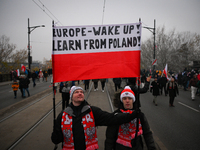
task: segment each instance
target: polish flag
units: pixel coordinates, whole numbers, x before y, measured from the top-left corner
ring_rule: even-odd
[[[21,71],[25,72],[26,68],[22,63],[21,66]]]
[[[18,68],[16,71],[17,72],[17,76],[20,76],[20,72]]]
[[[168,81],[169,79],[169,78],[167,74],[167,68],[168,70],[167,65],[167,63],[164,70],[163,71],[163,75],[164,73],[167,79]]]
[[[67,26],[63,26],[53,27],[53,45],[52,49],[53,83],[57,82],[68,81],[80,80],[93,79],[110,78],[125,77],[140,77],[140,68],[141,34],[141,30],[142,26],[141,23],[133,23],[135,24],[111,25],[84,26],[73,26],[71,27]]]

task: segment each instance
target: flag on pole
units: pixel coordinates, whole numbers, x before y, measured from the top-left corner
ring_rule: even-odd
[[[141,30],[142,26],[141,23],[134,23],[132,24],[108,25],[84,26],[58,26],[53,27],[53,40],[52,53],[53,73],[54,83],[57,82],[78,80],[95,79],[107,78],[128,77],[140,77],[140,67],[141,35]]]
[[[169,78],[167,74],[167,70],[168,72],[167,68],[168,70],[167,66],[168,68],[167,63],[163,71],[163,75],[164,73],[168,81],[169,79]]]
[[[25,72],[26,68],[22,63],[21,66],[21,71]]]
[[[18,68],[16,71],[17,72],[17,76],[20,76],[20,72]]]

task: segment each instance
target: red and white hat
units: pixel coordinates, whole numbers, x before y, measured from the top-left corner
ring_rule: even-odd
[[[130,97],[134,100],[132,101],[135,102],[135,94],[134,93],[129,86],[125,86],[124,90],[121,92],[120,99],[122,103],[122,98],[125,97]]]

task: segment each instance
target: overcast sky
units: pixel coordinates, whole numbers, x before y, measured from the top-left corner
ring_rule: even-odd
[[[49,59],[51,58],[52,48],[52,19],[54,19],[58,26],[103,25],[112,24],[116,24],[137,23],[141,17],[142,26],[154,27],[154,18],[156,21],[156,27],[160,27],[165,26],[166,30],[169,31],[175,28],[177,32],[182,32],[189,31],[192,33],[196,33],[200,34],[200,0],[128,0],[105,0],[105,8],[103,13],[104,0],[0,0],[0,36],[5,35],[10,38],[10,43],[17,45],[17,50],[23,49],[27,49],[28,41],[28,17],[30,20],[30,26],[46,25],[43,27],[38,28],[31,32],[31,48],[32,46],[31,54],[34,60],[43,61],[44,58]],[[142,41],[151,37],[152,33],[146,29],[142,28]]]

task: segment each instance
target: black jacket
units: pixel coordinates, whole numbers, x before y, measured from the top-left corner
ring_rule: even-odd
[[[116,141],[118,137],[119,125],[114,125],[116,126],[111,126],[107,127],[106,134],[105,146],[105,150],[142,150],[143,148],[143,146],[142,137],[140,136],[136,138],[136,145],[135,142],[135,138],[131,140],[132,148],[127,147],[120,144],[116,143]],[[141,122],[143,132],[143,136],[145,140],[146,145],[148,149],[149,150],[154,150],[156,149],[152,133],[149,126],[148,122],[144,114],[142,113],[141,112],[139,117]],[[121,112],[119,109],[114,112],[122,113]]]
[[[26,78],[18,77],[17,78],[19,81],[19,89],[27,88],[26,83]],[[30,83],[30,82],[29,81],[29,83]]]
[[[121,84],[121,78],[113,78],[113,82],[116,84]]]
[[[159,92],[160,86],[159,82],[152,81],[154,82],[151,83],[151,87],[150,91],[152,92],[153,89],[153,94],[154,96],[158,96],[160,93]]]
[[[85,144],[85,140],[84,129],[82,123],[82,117],[90,112],[89,104],[85,101],[80,105],[81,106],[76,107],[71,103],[64,111],[68,112],[67,113],[72,115],[73,123],[72,122],[72,127],[74,143],[75,150],[83,150],[86,148]],[[129,122],[136,117],[136,112],[132,114],[121,114],[123,113],[118,114],[114,113],[109,113],[105,111],[103,111],[99,108],[94,106],[90,106],[92,110],[94,116],[95,122],[95,126],[103,126],[114,125],[118,124],[118,125],[122,124],[126,122]],[[57,143],[63,142],[63,135],[61,127],[61,123],[63,111],[58,115],[54,128],[51,138],[51,139],[54,144],[59,144]]]
[[[162,77],[157,81],[161,84],[159,85],[166,86],[167,82],[167,78],[166,77]]]
[[[24,82],[24,88],[28,88],[30,83],[30,81],[28,77],[26,78],[25,78],[23,82]]]
[[[169,94],[169,97],[176,97],[177,93],[178,95],[179,93],[178,87],[176,82],[173,83],[173,87],[174,88],[170,87],[170,81],[167,85],[167,90]],[[171,82],[171,84],[172,84],[172,83]]]
[[[32,74],[32,78],[34,79],[37,78],[37,75],[34,71]]]

